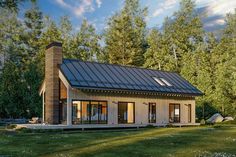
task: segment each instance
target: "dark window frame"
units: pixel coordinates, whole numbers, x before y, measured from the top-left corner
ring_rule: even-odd
[[[118,104],[117,116],[118,124],[135,124],[135,102],[119,101],[118,100],[117,106]],[[120,123],[119,120],[119,103],[127,103],[128,106],[128,103],[133,103],[133,122],[131,123],[125,122],[127,123]]]
[[[157,111],[156,105],[157,107],[156,103],[152,102],[149,102],[148,107],[148,119],[149,123],[156,123],[157,116],[156,112],[157,114],[156,109]],[[153,118],[152,120],[150,116],[151,110],[151,105],[154,105],[155,107],[155,118],[153,121]]]
[[[75,125],[91,124],[108,124],[108,101],[104,100],[90,100],[76,99],[72,99],[72,124]],[[89,123],[83,123],[82,118],[80,119],[80,123],[78,124],[73,124],[73,101],[79,101],[81,102],[80,105],[80,115],[82,116],[82,101],[87,102],[85,101],[89,102]],[[98,102],[98,105],[103,105],[101,104],[99,103],[101,102],[105,102],[106,104],[106,122],[104,123],[91,123],[91,102]]]

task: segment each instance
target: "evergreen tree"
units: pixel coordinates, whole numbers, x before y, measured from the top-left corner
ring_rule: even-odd
[[[70,58],[74,58],[91,61],[96,60],[96,56],[98,55],[101,50],[99,42],[100,38],[100,36],[96,34],[96,30],[95,29],[92,25],[88,23],[88,21],[84,19],[79,30],[75,36],[71,45],[73,51],[70,53],[68,57]]]
[[[214,51],[214,56],[213,54],[212,59],[215,64],[215,74],[214,72],[215,80],[214,84],[215,84],[214,102],[218,108],[223,114],[228,115],[235,115],[236,113],[236,104],[235,85],[235,69],[236,47],[236,29],[235,31],[236,25],[236,11],[232,14],[228,14],[226,18],[226,22],[227,24],[220,42]]]
[[[17,19],[17,14],[6,9],[1,9],[0,12],[1,16],[0,17],[1,24],[0,22],[0,53],[3,53],[5,57],[4,67],[0,77],[0,115],[8,117],[16,117],[23,116],[25,111],[25,104],[23,103],[22,90],[22,72],[21,74],[23,56],[24,52],[24,44],[21,39],[22,33],[24,29],[21,23]]]
[[[105,50],[109,57],[109,62],[112,63],[126,65],[134,65],[139,66],[143,65],[144,61],[144,53],[146,49],[146,43],[145,39],[146,25],[145,21],[146,13],[146,9],[141,8],[138,0],[126,0],[124,7],[120,12],[115,14],[114,16],[110,18],[108,24],[108,28],[105,34],[105,41],[106,45]]]
[[[43,28],[43,20],[42,13],[38,8],[36,3],[33,3],[31,8],[27,11],[26,11],[24,20],[25,26],[25,34],[24,41],[26,46],[25,50],[26,54],[22,63],[24,68],[21,70],[22,74],[22,84],[23,84],[22,88],[23,90],[22,95],[24,95],[24,103],[26,104],[27,108],[27,117],[37,116],[41,116],[41,110],[42,106],[41,102],[41,98],[38,94],[38,90],[40,86],[43,75],[40,69],[41,68],[39,63],[40,63],[39,53],[40,47],[40,39]]]
[[[61,17],[60,21],[60,25],[59,30],[61,35],[62,41],[63,45],[62,43],[63,49],[63,54],[65,57],[70,56],[70,53],[72,53],[71,46],[73,41],[72,30],[72,25],[70,20],[68,16],[64,16],[62,17]]]
[[[200,41],[201,43],[203,40],[204,33],[200,17],[197,13],[195,7],[194,1],[190,0],[182,0],[180,3],[180,7],[179,11],[175,12],[173,17],[171,18],[173,19],[166,19],[166,22],[164,26],[164,31],[165,37],[168,42],[167,46],[171,47],[171,51],[174,56],[176,65],[176,71],[180,73],[182,66],[182,62],[183,64],[185,60],[182,59],[184,55],[189,55],[187,54],[193,52],[196,50],[197,44],[198,46]]]
[[[134,34],[131,21],[130,16],[126,15],[122,15],[122,16],[117,15],[112,17],[111,22],[108,24],[110,28],[107,30],[106,35],[106,51],[108,52],[109,56],[109,62],[114,64],[131,65],[132,65],[131,55],[135,53],[135,47],[133,42]]]
[[[173,56],[169,54],[168,50],[166,50],[165,43],[163,36],[157,29],[152,29],[147,38],[148,48],[144,56],[145,56],[145,62],[144,67],[149,68],[157,69],[162,70],[170,70],[174,69],[174,60]]]

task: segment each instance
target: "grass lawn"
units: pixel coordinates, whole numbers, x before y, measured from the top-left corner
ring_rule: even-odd
[[[54,156],[59,157],[82,156],[91,157],[91,156],[102,157],[139,157],[172,156],[177,156],[181,157],[188,156],[218,156],[216,157],[236,156],[236,124],[235,126],[213,127],[197,127],[175,128],[153,128],[134,130],[106,131],[87,131],[83,132],[45,133],[39,133],[7,132],[0,128],[0,157],[22,156],[43,156],[50,157]]]

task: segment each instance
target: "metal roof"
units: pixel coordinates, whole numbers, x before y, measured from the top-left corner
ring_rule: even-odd
[[[178,74],[174,72],[170,72],[157,70],[148,69],[133,67],[101,63],[84,61],[73,59],[63,59],[63,62],[60,67],[61,72],[63,73],[70,84],[73,88],[86,89],[97,89],[127,91],[137,91],[150,92],[165,93],[187,95],[194,96],[203,95],[203,93]],[[166,86],[161,85],[155,81],[154,77],[157,78],[162,78],[172,85],[170,86],[166,85]]]

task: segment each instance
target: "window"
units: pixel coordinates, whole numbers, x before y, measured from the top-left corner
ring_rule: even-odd
[[[180,121],[180,104],[170,104],[169,107],[169,122],[172,123],[179,123]]]
[[[168,81],[163,78],[161,78],[153,77],[153,78],[159,85],[164,86],[172,86]]]
[[[135,112],[135,107],[134,103],[130,102],[118,102],[118,123],[123,124],[130,123],[134,123],[135,121],[134,117],[136,116],[134,116]]]
[[[156,103],[149,103],[149,112],[148,116],[149,120],[149,123],[156,123]]]
[[[191,114],[192,116],[191,111],[191,104],[188,104],[188,122],[191,123]]]
[[[107,102],[105,101],[73,101],[72,112],[72,120],[73,124],[107,124]]]

